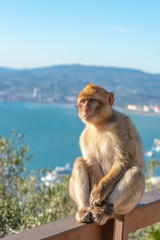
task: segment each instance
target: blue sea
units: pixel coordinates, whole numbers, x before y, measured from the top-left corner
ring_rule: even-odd
[[[65,166],[68,162],[71,167],[76,157],[81,155],[79,145],[79,136],[84,127],[83,123],[80,120],[77,115],[77,110],[74,106],[30,103],[4,103],[0,102],[0,135],[9,136],[13,128],[18,134],[24,134],[23,144],[29,146],[29,150],[33,157],[27,167],[29,169],[37,169],[47,167],[53,169],[57,166]],[[153,144],[153,139],[156,138],[160,139],[160,117],[156,116],[146,116],[127,113],[130,117],[139,131],[144,147],[144,151],[150,151]]]

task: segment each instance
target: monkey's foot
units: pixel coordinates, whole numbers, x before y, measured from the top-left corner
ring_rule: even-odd
[[[100,206],[94,206],[98,208],[99,208],[100,211],[104,212],[108,215],[113,215],[114,213],[114,205],[110,202],[106,200],[104,200],[101,204]]]
[[[85,207],[80,209],[79,209],[77,213],[76,214],[76,220],[79,222],[88,223],[92,222],[91,215],[91,209],[89,207]]]
[[[103,211],[93,209],[92,212],[92,221],[97,224],[101,225],[105,224],[107,220],[111,218],[111,216],[106,214],[107,213],[101,212]]]
[[[94,206],[92,209],[92,220],[93,222],[98,224],[101,225],[105,224],[107,220],[113,217],[114,211],[114,207],[112,203],[105,201],[104,202],[103,200],[102,205],[98,206]]]

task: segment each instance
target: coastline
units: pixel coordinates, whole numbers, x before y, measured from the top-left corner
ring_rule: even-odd
[[[128,109],[124,107],[125,108],[121,107],[113,107],[117,110],[123,112],[127,114],[132,115],[132,114],[135,115],[147,116],[160,117],[160,113],[150,112],[139,111],[133,110],[128,110]]]
[[[76,103],[77,102],[73,103],[75,102],[68,103],[67,101],[67,103],[63,102],[65,103],[59,102],[46,103],[34,102],[11,102],[13,101],[8,102],[0,101],[0,104],[27,104],[41,106],[39,105],[44,106],[53,106],[68,108],[77,108]],[[125,107],[113,106],[114,109],[118,111],[123,112],[126,114],[133,115],[131,114],[135,115],[150,116],[156,117],[160,117],[160,113],[152,112],[150,111],[146,112],[139,110],[130,110]]]

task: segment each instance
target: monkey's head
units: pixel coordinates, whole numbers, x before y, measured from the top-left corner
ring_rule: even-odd
[[[99,125],[101,124],[110,116],[111,108],[114,102],[114,95],[111,91],[111,93],[108,92],[103,88],[96,85],[94,85],[90,83],[81,91],[77,99],[77,103],[79,114],[79,116],[84,123],[91,123],[98,126]]]

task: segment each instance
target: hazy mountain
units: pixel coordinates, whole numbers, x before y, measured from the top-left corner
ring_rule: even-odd
[[[108,67],[88,66],[78,65],[59,65],[50,67],[31,69],[26,69],[20,70],[5,68],[0,68],[0,97],[2,100],[25,101],[37,101],[38,95],[41,101],[49,101],[47,100],[59,102],[65,102],[71,100],[71,97],[76,97],[80,90],[90,82],[105,87],[108,91],[112,91],[115,93],[117,105],[125,105],[129,103],[139,103],[143,104],[156,103],[160,103],[160,74],[152,74],[133,69]],[[36,88],[36,94],[33,94],[33,89]]]

